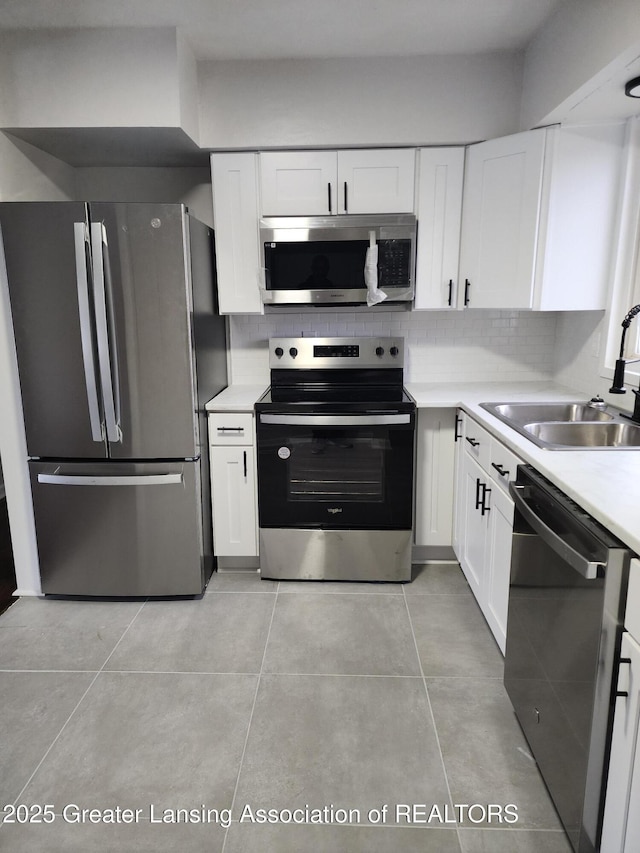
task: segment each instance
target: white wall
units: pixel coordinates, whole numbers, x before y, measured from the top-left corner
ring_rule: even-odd
[[[553,120],[552,113],[577,92],[584,92],[584,87],[614,61],[629,62],[640,54],[640,8],[636,0],[564,0],[526,49],[523,82],[521,128],[526,129]]]
[[[367,313],[310,311],[298,314],[270,314],[262,316],[230,316],[231,382],[269,385],[267,342],[272,337],[314,333],[318,336],[367,335],[396,335],[404,337],[407,346],[406,381],[429,382],[503,381],[508,382],[549,380],[554,370],[554,349],[557,315],[553,313],[466,310],[459,312],[423,312]]]
[[[68,200],[75,198],[75,170],[70,166],[29,144],[4,133],[0,132],[0,201],[55,200]]]
[[[56,30],[24,31],[0,34],[0,67],[2,83],[0,99],[0,127],[72,127],[179,126],[181,121],[177,38],[175,29],[116,28],[112,29]]]
[[[395,145],[463,143],[506,134],[518,129],[521,83],[521,55],[500,53],[488,55],[366,59],[208,62],[198,64],[201,107],[200,138],[202,147],[218,149],[236,148]]]
[[[89,167],[76,169],[76,198],[80,200],[132,202],[177,202],[186,204],[196,217],[212,227],[213,221],[210,169],[206,167],[198,168]]]

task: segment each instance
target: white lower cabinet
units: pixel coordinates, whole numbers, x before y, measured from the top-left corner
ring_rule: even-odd
[[[620,671],[618,681],[609,771],[607,785],[602,837],[600,849],[603,853],[636,853],[640,848],[640,750],[638,742],[640,727],[640,606],[640,560],[636,559],[632,561],[625,623],[626,631],[622,639]]]
[[[511,546],[513,526],[514,504],[508,492],[508,481],[515,479],[517,465],[520,459],[468,415],[462,415],[462,432],[457,447],[457,461],[454,537],[454,550],[472,591],[503,654],[505,650]]]
[[[214,552],[216,557],[258,557],[256,462],[253,422],[253,415],[249,413],[225,413],[211,413],[209,420],[210,458]]]

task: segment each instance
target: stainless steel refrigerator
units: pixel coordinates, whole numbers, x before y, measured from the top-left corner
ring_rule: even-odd
[[[201,594],[212,567],[211,521],[205,403],[227,385],[225,320],[217,314],[212,230],[190,216],[184,205],[59,202],[0,203],[0,216],[24,414],[42,587],[45,594],[89,596],[171,596]]]

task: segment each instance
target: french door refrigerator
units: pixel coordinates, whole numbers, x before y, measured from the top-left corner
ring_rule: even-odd
[[[217,314],[212,231],[189,215],[184,205],[59,202],[14,202],[0,204],[0,218],[23,404],[42,587],[44,594],[91,596],[168,596],[201,594],[212,568],[212,556],[208,459],[204,403],[227,385],[225,320]]]

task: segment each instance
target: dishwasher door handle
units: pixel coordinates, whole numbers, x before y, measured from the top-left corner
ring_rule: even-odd
[[[528,487],[510,483],[509,490],[516,507],[526,521],[536,532],[545,543],[550,547],[569,565],[583,577],[588,580],[597,579],[599,570],[606,568],[602,562],[591,561],[572,547],[554,530],[548,525],[534,512],[526,501],[523,493]]]

